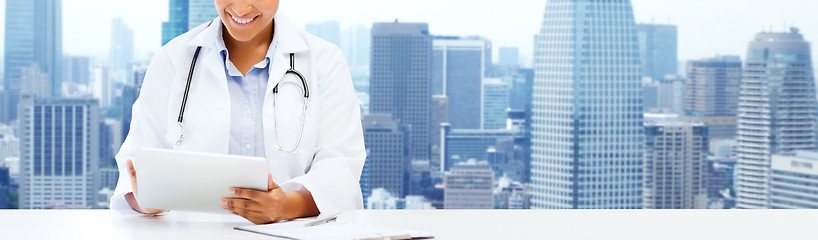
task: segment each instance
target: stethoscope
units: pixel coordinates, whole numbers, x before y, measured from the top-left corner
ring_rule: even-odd
[[[304,100],[301,119],[301,125],[296,144],[292,149],[286,149],[283,147],[278,129],[278,116],[279,118],[277,102],[279,87],[281,85],[287,83],[287,81],[277,83],[273,89],[274,97],[273,107],[275,116],[274,119],[276,137],[278,150],[285,152],[294,153],[300,144],[303,134],[307,109],[307,101],[309,97],[309,90],[307,82],[303,75],[299,71],[295,70],[295,54],[290,52],[290,68],[286,71],[285,76],[288,74],[293,74],[298,77],[302,84],[300,85],[296,84],[301,89],[304,94]],[[180,145],[184,139],[184,128],[183,123],[184,113],[195,68],[200,51],[203,46],[198,46],[194,54],[187,79],[185,90],[176,124],[171,126],[168,130],[165,137],[166,143],[173,145]],[[290,82],[294,84],[296,82]]]

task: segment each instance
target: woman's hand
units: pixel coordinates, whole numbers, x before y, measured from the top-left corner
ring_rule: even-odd
[[[139,205],[136,199],[137,193],[137,189],[136,172],[132,160],[129,159],[127,162],[128,172],[130,176],[130,180],[132,189],[132,192],[125,195],[126,200],[133,209],[144,214],[158,214],[166,211],[166,210],[143,208]]]
[[[310,192],[304,189],[296,192],[285,192],[272,180],[272,176],[268,173],[268,189],[266,192],[253,189],[241,188],[231,188],[229,193],[239,198],[226,198],[222,199],[222,208],[242,217],[256,224],[276,223],[281,221],[300,217],[315,216],[319,213]]]

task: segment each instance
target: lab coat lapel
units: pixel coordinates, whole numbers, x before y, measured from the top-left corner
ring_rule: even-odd
[[[230,98],[226,76],[224,70],[224,64],[221,56],[215,48],[210,48],[206,56],[200,59],[204,61],[202,63],[208,71],[203,73],[199,79],[208,86],[212,86],[214,88],[205,91],[214,95],[203,95],[200,97],[206,98],[214,112],[209,119],[202,119],[202,121],[208,121],[213,128],[207,130],[212,134],[210,139],[214,144],[212,151],[218,149],[218,153],[228,153],[229,143],[230,123],[231,111]]]
[[[291,169],[294,165],[284,164],[280,161],[297,161],[290,158],[290,154],[279,151],[277,139],[275,135],[275,115],[273,90],[276,85],[282,81],[287,71],[290,67],[289,54],[294,53],[296,57],[296,69],[307,75],[305,67],[309,64],[300,65],[297,63],[311,61],[310,56],[306,54],[309,50],[302,35],[283,14],[280,13],[275,16],[275,31],[274,36],[275,46],[275,50],[271,59],[271,64],[269,68],[269,77],[266,91],[263,118],[265,146],[269,165],[274,177],[274,181],[280,182],[298,175],[292,174],[303,170],[303,168]]]
[[[268,88],[267,86],[266,92],[268,96],[272,93],[273,89],[283,78],[286,72],[289,68],[289,53],[295,53],[297,58],[299,57],[299,53],[309,51],[309,49],[305,42],[302,35],[298,32],[289,20],[284,14],[278,13],[275,18],[275,30],[274,37],[276,42],[274,54],[269,70]]]
[[[212,24],[204,29],[188,43],[191,50],[191,60],[197,47],[202,45],[193,75],[189,97],[185,112],[184,124],[189,129],[185,142],[178,148],[184,150],[205,152],[227,154],[229,149],[230,99],[222,58],[216,46],[218,40],[221,23],[217,18]],[[189,65],[179,71],[184,76],[180,81],[185,81],[189,71]],[[184,91],[184,82],[179,91]]]
[[[219,65],[220,56],[214,49],[203,47],[198,58],[191,83],[187,104],[185,108],[183,124],[185,129],[185,136],[182,144],[173,146],[177,150],[224,154],[228,154],[229,142],[230,104],[229,93],[225,75],[223,71],[223,66]],[[170,120],[175,123],[188,74],[189,64],[178,79],[180,83],[174,91],[179,91],[179,96],[170,110],[173,114]]]
[[[277,48],[274,53],[273,58],[271,61],[271,67],[267,70],[269,71],[269,75],[267,87],[265,92],[269,95],[272,94],[273,89],[283,78],[286,72],[289,68],[289,59],[285,58],[284,54],[281,53],[281,49]]]
[[[205,98],[208,105],[207,108],[214,113],[209,115],[208,119],[202,119],[202,121],[207,121],[208,141],[213,145],[207,147],[211,149],[200,149],[203,151],[209,151],[226,154],[229,152],[229,140],[231,111],[230,98],[227,80],[224,70],[224,62],[217,46],[222,36],[220,35],[222,24],[218,16],[207,29],[200,35],[201,39],[199,43],[203,46],[199,63],[202,67],[196,67],[205,71],[197,71],[201,82],[212,89],[205,89],[204,94],[200,97]]]

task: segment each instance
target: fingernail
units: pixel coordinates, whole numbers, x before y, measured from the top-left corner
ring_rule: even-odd
[[[237,191],[233,188],[230,189],[230,194],[235,194],[236,192]]]
[[[223,209],[227,209],[227,204],[228,204],[226,199],[223,199],[221,203]]]

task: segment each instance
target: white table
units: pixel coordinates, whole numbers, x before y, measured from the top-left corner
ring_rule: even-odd
[[[341,218],[381,227],[432,232],[439,239],[818,239],[818,210],[588,210],[365,210],[342,214]],[[107,210],[1,210],[0,215],[0,239],[274,239],[266,236],[231,229],[235,226],[252,224],[236,216],[175,212],[164,216],[154,217],[120,215]]]

